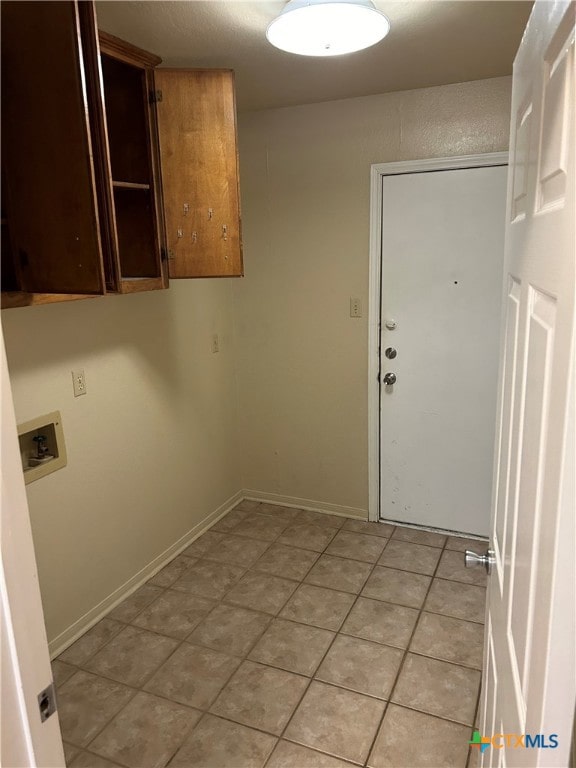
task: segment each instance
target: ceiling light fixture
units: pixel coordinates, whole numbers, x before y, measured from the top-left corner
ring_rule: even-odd
[[[386,16],[379,11],[371,0],[289,0],[279,16],[271,22],[266,33],[268,41],[277,48],[292,53],[309,56],[336,56],[361,50],[371,46],[383,39],[391,28]]]

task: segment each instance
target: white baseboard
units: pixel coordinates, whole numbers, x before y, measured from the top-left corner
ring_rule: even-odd
[[[368,520],[367,510],[272,493],[243,489],[231,497],[127,581],[48,643],[51,660],[56,657],[111,611],[115,607],[146,582],[233,508],[240,501],[244,499],[335,515],[362,520]]]
[[[232,509],[245,495],[243,491],[239,491],[198,523],[178,540],[159,555],[132,577],[57,636],[49,642],[50,659],[55,658],[114,608],[165,566],[215,523]]]
[[[245,499],[278,505],[296,508],[357,519],[364,521],[368,520],[368,512],[364,509],[333,504],[331,503],[305,499],[266,492],[257,491],[250,489],[244,489],[242,493]]]

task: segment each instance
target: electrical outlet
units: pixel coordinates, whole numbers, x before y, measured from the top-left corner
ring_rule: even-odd
[[[84,370],[80,369],[72,372],[74,395],[76,397],[87,394],[86,386],[86,382]]]
[[[360,298],[350,298],[350,317],[355,318],[362,318],[362,304]]]
[[[212,353],[218,353],[219,351],[219,338],[218,334],[213,334],[212,341]]]

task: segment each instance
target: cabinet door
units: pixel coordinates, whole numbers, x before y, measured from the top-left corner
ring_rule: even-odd
[[[242,276],[243,272],[240,221],[236,119],[233,72],[229,70],[189,70],[157,69],[155,74],[163,195],[170,278]]]
[[[3,164],[10,195],[8,214],[20,289],[27,292],[46,293],[99,294],[104,292],[104,283],[93,165],[88,121],[77,2],[8,2],[1,5],[2,27],[2,92]]]

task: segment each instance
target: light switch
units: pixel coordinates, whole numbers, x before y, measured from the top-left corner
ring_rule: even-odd
[[[362,304],[360,298],[350,298],[350,317],[355,318],[362,318]]]

